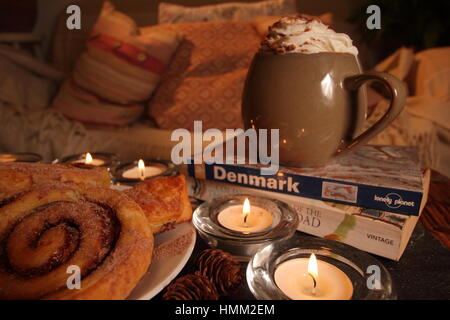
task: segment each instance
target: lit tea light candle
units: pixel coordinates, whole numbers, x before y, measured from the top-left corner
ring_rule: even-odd
[[[96,166],[101,166],[105,164],[105,161],[101,159],[97,159],[92,157],[92,156],[89,152],[85,155],[84,159],[80,159],[72,161],[72,163],[78,164],[82,164]]]
[[[353,286],[351,281],[347,275],[341,270],[335,266],[322,260],[317,260],[313,253],[310,258],[299,258],[288,260],[280,264],[276,269],[274,275],[275,282],[279,289],[288,297],[295,300],[347,300],[351,298],[353,294]]]
[[[164,164],[160,163],[153,163],[149,165],[146,165],[142,159],[140,159],[137,166],[131,168],[126,170],[122,173],[122,177],[128,179],[137,179],[144,180],[147,178],[159,175],[163,173],[167,170],[167,168]]]
[[[139,176],[140,180],[145,180],[145,172],[146,170],[144,161],[141,158],[138,162],[138,164]]]
[[[264,209],[256,206],[250,206],[249,198],[246,198],[243,205],[235,205],[227,207],[219,213],[217,219],[222,226],[228,229],[245,233],[251,233],[265,230],[272,225],[273,218],[271,213]]]

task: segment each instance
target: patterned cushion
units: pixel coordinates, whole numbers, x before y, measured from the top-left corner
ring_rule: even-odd
[[[228,20],[251,21],[255,16],[264,16],[290,14],[296,12],[295,0],[267,0],[254,3],[245,3],[235,2],[201,6],[191,7],[184,6],[167,3],[162,2],[159,6],[158,11],[158,22],[161,24],[168,23],[191,22]]]
[[[180,45],[163,77],[160,85],[149,103],[149,115],[155,120],[159,127],[169,129],[182,128],[193,129],[193,120],[203,120],[203,128],[217,128],[221,129],[242,127],[241,110],[240,106],[243,87],[247,71],[251,61],[259,46],[260,38],[250,23],[234,21],[184,23],[165,25],[160,25],[161,30],[171,30],[185,33],[185,39]]]
[[[77,88],[76,92],[68,85],[63,86],[53,104],[55,108],[72,118],[81,112],[82,108],[86,114],[76,119],[83,121],[85,117],[91,123],[114,124],[126,124],[136,119],[138,110],[143,111],[142,105],[149,99],[159,81],[162,74],[169,63],[172,55],[178,46],[182,38],[180,34],[173,31],[147,28],[144,35],[131,18],[115,10],[110,2],[105,2],[99,17],[88,39],[86,49],[77,61],[71,77],[73,83]],[[92,98],[87,100],[85,96],[94,96],[103,103],[94,102],[95,106],[87,106],[81,107],[81,103],[72,103],[75,101],[93,102]],[[123,108],[119,120],[114,115],[118,108]],[[110,113],[104,111],[107,107],[111,107],[114,111]],[[100,104],[103,112],[97,112]],[[70,104],[63,105],[70,100],[69,95],[72,99]],[[129,108],[131,104],[140,108]],[[76,110],[69,110],[69,105]]]

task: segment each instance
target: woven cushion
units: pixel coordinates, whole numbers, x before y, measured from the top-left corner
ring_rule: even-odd
[[[160,25],[159,28],[181,32],[185,34],[185,39],[180,45],[163,77],[160,85],[149,103],[149,115],[155,120],[159,127],[169,129],[182,128],[193,129],[193,120],[203,120],[203,128],[216,128],[220,129],[242,127],[241,110],[241,97],[247,71],[253,57],[259,46],[260,38],[250,23],[234,21],[218,21],[212,22],[181,23],[168,25]]]

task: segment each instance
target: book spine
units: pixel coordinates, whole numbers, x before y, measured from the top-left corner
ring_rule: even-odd
[[[299,217],[298,231],[328,239],[335,240],[342,242],[367,252],[388,258],[394,260],[398,260],[402,253],[400,248],[403,229],[403,224],[396,225],[380,220],[370,218],[356,214],[349,214],[337,208],[328,206],[321,201],[281,194],[272,192],[226,184],[224,183],[188,178],[188,187],[189,195],[200,200],[207,201],[218,197],[236,194],[246,194],[270,198],[274,198],[285,202],[295,209]]]
[[[399,214],[419,216],[420,206],[422,198],[422,192],[418,192],[398,189],[367,185],[334,180],[283,172],[282,170],[276,175],[266,176],[260,175],[260,169],[255,167],[246,167],[237,165],[217,164],[203,164],[199,165],[189,164],[188,169],[189,175],[198,179],[203,179],[227,183],[235,185],[284,194],[328,201],[361,207],[391,212]]]

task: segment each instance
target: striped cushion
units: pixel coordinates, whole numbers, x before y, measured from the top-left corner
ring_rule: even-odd
[[[93,108],[89,106],[82,108],[83,112],[94,111],[92,115],[86,114],[77,118],[83,122],[83,117],[94,123],[128,123],[123,119],[135,119],[136,107],[130,116],[129,105],[140,105],[150,98],[173,54],[182,39],[181,34],[170,30],[147,28],[144,35],[131,18],[115,10],[111,2],[105,1],[99,17],[87,41],[86,49],[76,63],[71,79],[78,89],[77,94],[69,90],[67,84],[63,87],[54,104],[55,108],[72,118],[81,112],[80,105],[78,110],[69,110],[69,107],[61,104],[68,101],[68,96],[79,98],[81,89],[104,102],[98,103]],[[120,107],[127,109],[124,113],[128,115],[118,121],[116,117],[110,118],[99,118],[100,114],[114,116]],[[113,109],[112,113],[104,112],[107,105]],[[98,112],[98,105],[102,105],[102,112]],[[72,102],[71,106],[76,107]]]
[[[73,76],[76,83],[83,88],[94,91],[96,95],[117,103],[125,104],[144,101],[149,99],[173,53],[177,47],[181,39],[178,33],[169,31],[152,32],[148,30],[145,35],[141,35],[139,30],[130,18],[114,10],[110,2],[105,2],[104,7],[87,43],[87,49],[81,56],[76,64]]]
[[[57,96],[53,101],[53,107],[60,111],[68,118],[88,124],[93,124],[115,126],[122,126],[130,123],[134,121],[141,115],[145,108],[144,104],[118,105],[101,99],[90,92],[83,89],[78,86],[70,79],[65,81]]]

